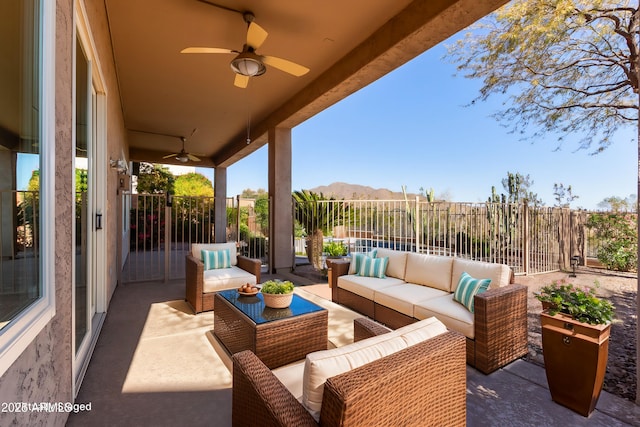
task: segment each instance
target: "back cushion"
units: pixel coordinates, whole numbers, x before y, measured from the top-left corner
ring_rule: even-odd
[[[230,254],[230,260],[232,266],[238,265],[237,264],[236,242],[229,242],[227,243],[192,244],[191,251],[193,256],[198,259],[202,260],[202,250],[213,251],[218,251],[228,249]]]
[[[462,273],[465,272],[471,276],[478,279],[492,279],[488,289],[496,288],[508,285],[510,280],[511,270],[509,266],[503,264],[475,261],[459,258],[453,258],[453,270],[451,280],[451,292],[455,292]]]
[[[302,403],[315,419],[319,420],[325,381],[330,378],[379,359],[443,333],[447,331],[446,327],[434,316],[385,334],[373,337],[341,347],[329,350],[320,351],[308,354],[306,358],[303,379],[303,388]]]
[[[453,257],[438,256],[414,253],[407,254],[407,261],[405,278],[405,282],[418,284],[446,291],[451,293],[451,278],[453,262]]]
[[[378,248],[377,251],[376,258],[381,258],[388,257],[389,260],[386,271],[386,276],[398,278],[404,280],[405,278],[405,273],[407,257],[407,252],[387,249],[382,248]]]

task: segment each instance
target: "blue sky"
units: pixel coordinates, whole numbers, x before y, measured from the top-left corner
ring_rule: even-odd
[[[470,202],[487,201],[493,185],[502,193],[501,181],[511,172],[529,175],[534,182],[531,189],[549,206],[554,205],[553,184],[572,185],[573,194],[580,196],[570,206],[594,209],[605,197],[616,196],[624,198],[636,193],[637,173],[637,145],[634,138],[637,130],[632,126],[617,133],[614,144],[600,154],[592,156],[588,150],[578,150],[577,140],[565,140],[558,152],[557,134],[532,142],[522,142],[490,116],[498,111],[504,99],[495,98],[469,107],[465,107],[478,93],[481,82],[454,76],[455,66],[442,59],[446,48],[441,44],[372,84],[294,128],[292,132],[292,186],[294,190],[307,189],[339,181],[398,191],[406,184],[407,191],[417,193],[421,187],[434,189],[436,196],[446,194],[449,201]],[[243,189],[267,188],[267,146],[228,168],[228,195],[240,194]]]

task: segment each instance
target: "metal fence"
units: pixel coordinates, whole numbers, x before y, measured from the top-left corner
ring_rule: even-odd
[[[411,200],[316,200],[313,209],[298,210],[294,203],[294,250],[297,255],[305,254],[307,243],[303,236],[318,228],[324,231],[324,243],[333,240],[344,242],[350,252],[365,252],[377,246],[430,254],[460,257],[507,264],[518,274],[544,273],[570,267],[571,257],[578,254],[583,259],[596,253],[598,243],[585,226],[589,213],[567,209],[529,206],[525,204],[427,202],[418,198]],[[130,236],[122,276],[124,282],[184,278],[184,260],[191,243],[214,242],[214,200],[210,197],[173,197],[169,204],[165,195],[124,194],[123,199]],[[238,241],[241,254],[262,259],[264,267],[269,263],[269,199],[244,199],[237,197],[227,199],[226,214],[227,227],[226,232],[227,241]],[[304,218],[295,215],[301,211],[306,213]]]
[[[317,221],[307,227],[324,230],[326,240],[337,240],[343,242],[350,252],[365,252],[376,247],[382,247],[430,254],[462,257],[490,262],[504,263],[512,267],[516,274],[531,274],[558,270],[561,266],[566,267],[570,256],[577,251],[581,251],[580,240],[570,233],[580,229],[575,222],[580,220],[567,209],[531,207],[525,204],[425,202],[417,198],[413,200],[325,200],[305,203],[316,203]]]
[[[211,243],[215,242],[214,229],[214,197],[171,196],[168,202],[166,194],[128,194],[124,193],[121,200],[124,207],[123,212],[128,212],[124,219],[124,228],[129,230],[128,248],[123,249],[124,264],[121,275],[122,282],[159,281],[185,278],[185,257],[188,253],[192,243]],[[227,226],[226,233],[227,241],[239,241],[240,254],[262,259],[264,264],[268,261],[267,246],[268,229],[260,228],[264,221],[256,219],[255,201],[237,198],[227,198],[226,208]]]

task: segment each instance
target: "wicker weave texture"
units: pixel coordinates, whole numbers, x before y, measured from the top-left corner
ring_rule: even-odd
[[[246,350],[250,350],[271,369],[302,359],[310,352],[327,349],[328,337],[328,310],[323,310],[293,317],[289,317],[257,325],[226,300],[220,296],[216,294],[215,299],[214,324],[214,334],[225,347],[231,355]]]
[[[475,332],[475,340],[467,339],[467,363],[484,373],[488,374],[527,354],[527,287],[519,284],[511,284],[499,288],[491,289],[481,294],[475,296],[474,324]],[[412,323],[412,318],[387,307],[381,305],[344,289],[338,287],[337,291],[339,298],[340,304],[371,318],[393,329]]]
[[[475,367],[486,374],[490,373],[512,361],[527,354],[527,341],[528,337],[527,318],[527,293],[528,289],[525,285],[514,284],[507,286],[490,290],[475,297]]]
[[[203,289],[204,285],[203,275],[204,271],[204,266],[202,261],[190,253],[185,256],[185,284],[186,290],[185,295],[185,299],[196,314],[201,312],[214,310],[214,293],[204,293]],[[238,267],[256,276],[256,283],[260,283],[261,264],[260,260],[238,255]]]
[[[327,380],[325,387],[319,425],[332,426],[464,426],[466,422],[466,378],[464,337],[456,332],[449,332]],[[251,352],[242,352],[233,356],[233,426],[275,425],[282,426],[298,426],[317,425],[302,406]],[[367,329],[369,325],[364,322],[361,326]]]

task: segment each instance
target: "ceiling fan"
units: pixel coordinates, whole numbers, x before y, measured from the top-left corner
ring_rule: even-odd
[[[250,77],[258,76],[264,74],[266,70],[265,64],[295,76],[301,76],[309,72],[308,68],[288,60],[277,57],[257,54],[256,51],[264,42],[269,34],[264,29],[254,22],[255,17],[252,12],[243,12],[243,18],[248,26],[246,41],[241,51],[226,48],[204,47],[189,47],[182,50],[181,53],[215,53],[238,54],[230,63],[232,69],[236,74],[234,85],[241,88],[246,88]]]
[[[189,160],[200,163],[201,159],[194,155],[185,151],[185,142],[189,139],[194,135],[198,128],[194,128],[191,134],[188,138],[183,136],[159,133],[157,132],[138,130],[131,130],[134,132],[144,133],[148,134],[157,135],[175,138],[179,138],[182,142],[182,148],[180,152],[167,155],[162,158],[164,159],[172,158],[186,164]]]

